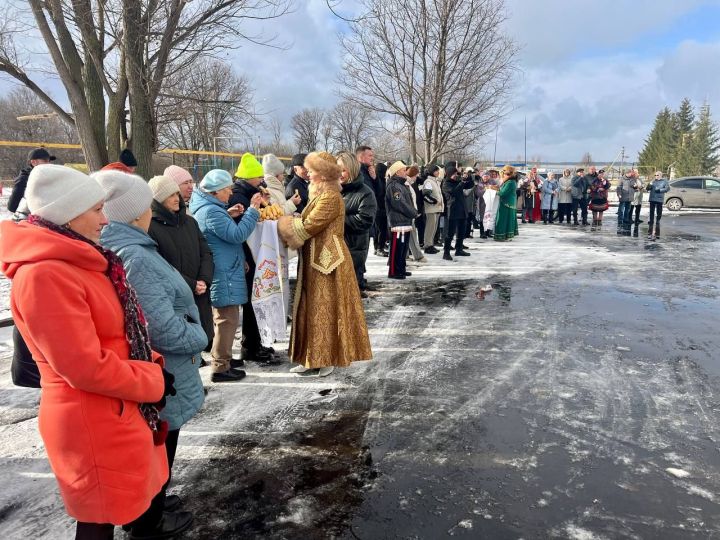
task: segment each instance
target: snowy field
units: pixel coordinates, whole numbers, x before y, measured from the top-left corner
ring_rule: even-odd
[[[643,225],[637,238],[617,237],[611,212],[601,233],[541,224],[521,226],[520,236],[508,244],[478,239],[469,241],[472,256],[447,263],[435,255],[429,264],[409,266],[414,275],[403,283],[385,279],[387,259],[370,256],[367,277],[381,289],[365,301],[375,359],[338,372],[326,379],[292,377],[284,365],[267,370],[248,365],[248,378],[237,384],[212,385],[207,367],[201,372],[209,390],[204,409],[182,430],[172,488],[197,518],[186,538],[514,538],[562,538],[578,540],[621,538],[720,538],[720,388],[718,284],[714,272],[720,252],[720,216],[686,213],[663,216],[663,239],[650,243]],[[64,513],[37,431],[37,392],[11,386],[5,361],[0,370],[0,538],[72,538],[74,523]]]

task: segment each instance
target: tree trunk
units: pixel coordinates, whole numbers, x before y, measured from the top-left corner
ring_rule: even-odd
[[[127,79],[123,73],[120,78],[116,92],[110,98],[108,108],[108,118],[106,134],[107,138],[108,157],[109,161],[117,161],[122,148],[127,140],[125,107],[127,99],[128,87]]]
[[[91,121],[95,140],[99,142],[98,146],[99,156],[104,166],[108,161],[108,157],[106,147],[101,143],[105,141],[105,103],[102,83],[92,60],[86,52],[83,70],[83,77],[85,85],[85,96]]]
[[[124,0],[123,16],[125,39],[126,70],[130,100],[130,121],[131,125],[130,146],[138,163],[137,174],[147,179],[151,173],[152,156],[155,142],[154,133],[153,110],[149,101],[147,75],[144,68],[144,58],[143,41],[138,30],[137,21],[141,20],[142,10],[141,3],[133,0]]]
[[[414,122],[410,122],[408,126],[409,133],[408,138],[410,153],[410,159],[411,163],[415,163],[418,154],[417,149],[417,142],[416,125]]]

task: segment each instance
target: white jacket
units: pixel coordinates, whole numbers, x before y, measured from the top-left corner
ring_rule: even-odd
[[[424,209],[426,214],[435,213],[444,213],[444,205],[441,187],[439,178],[432,176],[428,176],[422,186],[421,190],[424,195],[426,191],[431,191],[431,197],[438,201],[436,204],[430,204],[426,199]]]
[[[269,175],[265,175],[264,180],[267,187],[267,190],[270,194],[271,204],[278,204],[283,210],[286,215],[292,215],[296,210],[296,206],[292,201],[285,198],[285,189],[281,181],[275,176]]]

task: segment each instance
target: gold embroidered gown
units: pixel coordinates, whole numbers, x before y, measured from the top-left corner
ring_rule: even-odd
[[[310,201],[300,218],[295,218],[293,225],[296,234],[305,241],[299,254],[298,275],[293,312],[293,322],[290,341],[289,354],[291,360],[312,369],[332,366],[345,367],[354,361],[370,360],[372,356],[363,306],[350,254],[344,240],[344,204],[340,191],[325,191]]]

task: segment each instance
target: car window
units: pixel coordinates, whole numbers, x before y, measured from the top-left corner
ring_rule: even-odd
[[[705,178],[705,189],[712,190],[719,190],[720,192],[720,180],[710,179]]]
[[[683,188],[702,189],[703,185],[703,182],[701,178],[689,178],[674,182],[672,185],[673,188]]]

